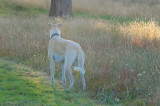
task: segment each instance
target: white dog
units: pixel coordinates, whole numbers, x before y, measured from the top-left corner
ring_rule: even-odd
[[[62,71],[62,81],[64,86],[66,86],[66,80],[65,73],[66,71],[70,80],[70,85],[69,89],[71,89],[73,87],[74,83],[74,79],[72,75],[72,66],[75,60],[77,59],[78,65],[78,67],[74,67],[74,70],[80,71],[81,76],[82,80],[83,90],[87,89],[86,88],[86,84],[84,76],[85,72],[84,67],[84,60],[85,58],[84,53],[79,44],[76,43],[72,41],[63,39],[60,35],[61,35],[60,29],[57,27],[61,26],[61,24],[57,24],[55,25],[49,24],[50,28],[51,26],[50,33],[50,40],[48,50],[48,56],[50,61],[51,75],[51,84],[52,86],[54,82],[55,62],[56,61],[61,63]]]

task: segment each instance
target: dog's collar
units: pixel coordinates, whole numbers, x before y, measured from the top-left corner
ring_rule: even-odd
[[[54,33],[54,35],[53,33],[50,39],[54,38],[52,37],[58,35],[59,37],[59,34],[58,33]]]

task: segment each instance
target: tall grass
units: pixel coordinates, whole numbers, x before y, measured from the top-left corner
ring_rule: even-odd
[[[47,26],[46,23],[47,23],[45,18],[41,19],[41,18],[36,19],[28,18],[23,19],[23,17],[19,18],[14,16],[9,18],[0,17],[0,29],[1,35],[0,39],[1,39],[0,43],[1,47],[1,54],[2,56],[17,57],[18,61],[20,61],[25,60],[26,64],[31,65],[36,68],[45,66],[46,64],[46,60],[43,60],[43,58],[46,58],[47,48],[48,43],[47,43],[49,40],[49,38],[46,31]],[[43,23],[39,21],[42,20],[44,19]],[[43,61],[43,63],[40,62],[41,58]],[[45,30],[40,30],[43,29]]]
[[[47,24],[51,22],[56,23],[58,22],[64,24],[61,28],[63,38],[69,39],[79,43],[82,47],[85,52],[86,58],[85,65],[86,73],[87,89],[95,92],[91,95],[98,98],[100,98],[106,102],[115,103],[123,102],[125,100],[130,100],[144,98],[154,97],[158,98],[157,94],[159,81],[160,59],[160,28],[156,22],[152,21],[147,23],[143,22],[134,22],[128,25],[124,24],[123,25],[110,23],[102,20],[80,19],[66,19],[68,20],[58,19],[52,20],[45,16],[41,16],[34,18],[11,16],[13,17],[0,17],[0,56],[16,60],[25,64],[37,68],[44,70],[49,73],[49,64],[47,54],[47,50],[49,39],[49,30]],[[74,72],[75,84],[76,89],[81,87],[81,82],[80,75],[76,72]],[[56,67],[56,73],[61,72],[59,68]],[[158,104],[158,101],[154,102]]]

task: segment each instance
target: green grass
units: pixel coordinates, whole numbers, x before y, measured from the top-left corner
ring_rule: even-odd
[[[88,106],[89,105],[98,105],[93,102],[93,101],[86,97],[84,93],[81,91],[76,92],[74,91],[69,91],[67,90],[63,87],[56,81],[54,87],[51,87],[49,82],[49,76],[42,72],[36,71],[35,71],[32,69],[22,65],[13,63],[14,62],[10,62],[0,59],[0,105],[47,105],[52,105],[56,106],[56,105],[60,106],[65,104],[67,106],[84,105]]]
[[[37,16],[39,14],[43,14],[47,15],[48,14],[48,10],[43,9],[39,8],[29,7],[29,8],[21,6],[21,5],[14,4],[13,2],[8,2],[4,0],[0,0],[0,15],[15,15],[30,16]]]
[[[113,22],[124,23],[128,23],[136,20],[137,19],[126,17],[122,17],[108,16],[103,16],[95,15],[88,13],[80,13],[76,12],[78,13],[74,13],[74,16],[77,18],[88,18],[97,19],[101,19]]]
[[[128,24],[132,22],[136,22],[135,21],[139,22],[144,21],[144,22],[148,22],[153,19],[148,19],[144,17],[145,18],[136,18],[126,17],[122,17],[118,16],[120,17],[115,16],[111,16],[107,15],[109,16],[104,15],[102,16],[101,14],[101,16],[88,13],[82,12],[75,12],[77,13],[73,13],[75,18],[83,18],[96,19],[100,19],[108,21],[115,23],[117,23],[124,24],[122,23]],[[156,20],[155,20],[160,26],[160,20],[158,19]]]

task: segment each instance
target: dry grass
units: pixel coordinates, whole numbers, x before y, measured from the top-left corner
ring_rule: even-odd
[[[45,16],[40,16],[36,18],[19,17],[14,16],[10,17],[0,17],[0,55],[4,57],[9,57],[14,59],[18,59],[18,61],[36,68],[43,69],[45,68],[48,73],[49,71],[49,64],[47,56],[47,48],[49,40],[49,30],[46,23],[55,22],[63,23],[62,32],[62,37],[68,39],[78,42],[84,50],[86,55],[86,59],[85,63],[87,86],[88,90],[96,91],[94,94],[100,94],[106,102],[108,99],[105,97],[108,96],[114,100],[114,98],[119,98],[121,102],[121,100],[129,99],[142,98],[152,97],[156,92],[159,81],[159,75],[160,65],[159,67],[160,59],[160,47],[158,46],[160,43],[160,28],[153,20],[147,23],[141,22],[134,22],[128,25],[111,24],[111,23],[101,20],[77,19],[66,19],[68,20],[57,19],[55,21]],[[78,89],[81,85],[80,76],[74,71],[75,85]],[[109,95],[105,92],[111,92],[111,94],[115,91],[121,94]],[[149,43],[142,44],[143,40],[144,41]],[[135,42],[139,42],[136,45]],[[58,72],[59,69],[56,68]]]
[[[146,22],[140,21],[142,22],[133,22],[129,24],[129,26],[124,25],[120,27],[120,33],[121,31],[122,35],[127,36],[129,37],[131,41],[134,45],[144,47],[144,46],[152,48],[159,48],[160,31],[160,27],[157,25],[159,24],[154,21],[150,21],[145,23]]]
[[[32,65],[32,66],[37,68],[41,67],[46,66],[46,60],[44,60],[40,62],[39,60],[43,59],[41,58],[46,58],[47,47],[49,39],[49,38],[46,31],[47,25],[45,24],[49,22],[44,21],[45,20],[43,17],[43,22],[40,22],[41,18],[35,19],[27,18],[23,19],[22,17],[20,18],[14,16],[9,18],[0,17],[0,24],[1,22],[0,28],[1,26],[0,33],[0,40],[1,49],[0,47],[1,53],[1,55],[9,57],[18,57],[19,60],[25,60],[25,61],[28,65]],[[40,29],[45,29],[43,30]]]
[[[137,17],[135,18],[143,17],[159,19],[157,18],[160,17],[160,4],[159,0],[120,0],[122,1],[114,0],[72,0],[73,8],[73,12],[85,12],[90,13],[96,15],[109,15],[113,16],[130,17]],[[37,0],[12,0],[12,2],[18,4],[16,3],[21,4],[24,6],[31,7],[29,6],[39,7],[47,9],[49,9],[50,5],[50,0],[39,0],[37,3]]]

